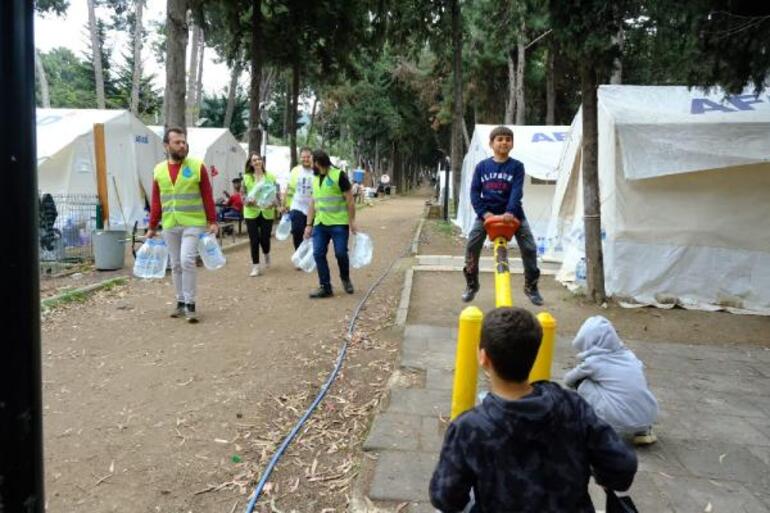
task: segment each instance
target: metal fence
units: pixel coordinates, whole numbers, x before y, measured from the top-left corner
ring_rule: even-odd
[[[91,235],[96,226],[98,200],[98,196],[90,194],[41,194],[40,199],[40,223],[39,227],[40,245],[40,262],[82,262],[93,259]]]

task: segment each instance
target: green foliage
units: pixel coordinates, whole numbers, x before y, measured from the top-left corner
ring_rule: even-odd
[[[70,50],[63,47],[53,49],[47,53],[41,53],[40,58],[48,80],[51,107],[58,108],[96,108],[96,101],[93,70]],[[38,105],[42,105],[38,90]]]
[[[228,98],[226,94],[218,95],[204,95],[200,112],[200,119],[206,119],[202,126],[207,127],[223,127]],[[236,94],[234,113],[229,127],[227,127],[234,135],[240,141],[248,128],[246,124],[245,117],[248,113],[249,105],[249,97],[239,89]]]
[[[108,100],[117,108],[130,109],[131,94],[133,82],[133,71],[134,63],[133,52],[124,54],[125,64],[118,68],[113,81],[115,94]],[[143,73],[139,85],[139,94],[138,115],[143,118],[153,115],[161,112],[163,100],[161,92],[154,87],[153,83],[156,75]]]

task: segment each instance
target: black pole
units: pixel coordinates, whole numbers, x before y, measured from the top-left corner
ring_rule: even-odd
[[[6,129],[0,140],[0,166],[6,191],[0,205],[0,218],[4,219],[4,240],[0,258],[2,307],[0,313],[4,334],[0,347],[0,512],[44,513],[44,502],[40,340],[40,313],[38,247],[38,206],[36,174],[34,48],[33,32],[34,2],[27,0],[1,0],[0,5],[0,88],[0,109]]]

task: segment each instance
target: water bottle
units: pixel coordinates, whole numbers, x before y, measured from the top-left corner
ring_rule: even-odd
[[[367,234],[359,232],[356,235],[354,239],[354,245],[350,259],[350,263],[353,268],[360,268],[370,264],[373,256],[373,243],[371,238]]]
[[[224,255],[215,238],[208,233],[203,233],[199,235],[198,250],[204,265],[209,270],[217,270],[224,266],[226,262]]]
[[[164,239],[150,239],[149,241],[152,252],[151,264],[150,268],[151,272],[151,278],[155,278],[160,279],[164,278],[168,264],[168,247]]]
[[[545,238],[541,236],[540,236],[538,237],[537,238],[537,254],[540,258],[541,257],[545,254],[546,245],[545,244]]]
[[[576,277],[576,283],[581,286],[585,286],[587,277],[587,266],[585,257],[581,257],[577,264],[575,273]]]
[[[149,255],[150,251],[149,246],[146,242],[139,249],[136,254],[133,269],[134,276],[141,278],[148,278],[150,274],[149,269]]]
[[[282,241],[287,239],[291,233],[291,220],[289,214],[284,214],[281,219],[277,227],[275,237],[276,235],[276,239]]]

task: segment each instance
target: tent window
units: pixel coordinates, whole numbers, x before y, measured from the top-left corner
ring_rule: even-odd
[[[531,184],[534,185],[554,185],[556,184],[556,180],[544,180],[540,179],[530,176]]]

